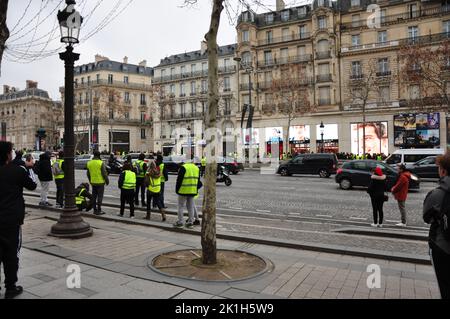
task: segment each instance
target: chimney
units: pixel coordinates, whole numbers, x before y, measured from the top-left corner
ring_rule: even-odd
[[[26,83],[26,89],[37,89],[38,83],[39,82],[30,81],[32,80],[27,80]]]
[[[128,64],[128,58],[126,55],[123,59],[123,63],[126,64]]]
[[[141,67],[146,67],[147,66],[147,62],[148,61],[144,60],[140,62],[139,65]]]
[[[3,85],[3,94],[7,94],[10,93],[10,87],[7,85]]]
[[[96,54],[95,57],[95,62],[97,63],[103,61],[107,61],[110,59],[104,56],[102,56],[98,54]]]
[[[276,0],[276,11],[280,11],[285,9],[285,2],[282,0]]]
[[[201,54],[203,55],[207,50],[207,43],[206,41],[202,41],[201,44]]]

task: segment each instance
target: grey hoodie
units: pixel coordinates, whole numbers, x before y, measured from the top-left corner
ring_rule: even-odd
[[[430,192],[425,199],[423,207],[423,219],[427,224],[431,224],[430,228],[429,237],[429,241],[432,242],[448,254],[450,254],[450,241],[445,238],[443,234],[443,230],[439,223],[441,208],[444,198],[445,194],[450,192],[450,176],[447,176],[440,179],[438,187]]]

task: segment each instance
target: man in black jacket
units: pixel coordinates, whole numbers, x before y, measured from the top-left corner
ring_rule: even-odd
[[[423,211],[423,218],[426,223],[430,224],[429,241],[430,253],[432,261],[434,267],[440,290],[442,299],[450,299],[450,238],[445,227],[449,227],[450,219],[445,222],[444,217],[449,215],[450,203],[450,150],[446,155],[437,157],[437,163],[439,167],[439,174],[441,178],[439,182],[439,186],[428,194],[424,202]]]
[[[15,285],[18,280],[17,275],[19,264],[18,252],[21,245],[21,226],[24,222],[25,210],[25,205],[23,195],[23,188],[30,190],[35,190],[37,186],[36,181],[32,179],[25,168],[12,163],[12,144],[9,142],[0,142],[0,239],[0,260],[3,264],[5,276],[5,285],[6,289],[5,298],[13,298],[22,293],[23,288]]]
[[[36,172],[37,170],[39,180],[41,184],[41,199],[39,205],[42,206],[52,206],[48,201],[49,184],[53,181],[53,176],[51,166],[50,152],[46,152],[41,154],[38,162],[36,165]]]

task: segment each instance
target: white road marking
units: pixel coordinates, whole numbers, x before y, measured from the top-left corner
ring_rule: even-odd
[[[333,217],[330,215],[316,215],[316,217],[331,218]]]
[[[256,212],[268,213],[272,213],[271,212],[270,210],[258,210],[257,208]]]
[[[243,210],[243,208],[237,207],[229,207],[229,209],[238,210]]]
[[[402,221],[395,220],[397,221],[391,220],[386,220],[386,222],[396,223],[400,223]]]
[[[367,220],[367,218],[354,217],[350,217],[349,219],[356,220]]]
[[[289,215],[301,216],[300,215],[302,214],[298,213],[289,213]]]

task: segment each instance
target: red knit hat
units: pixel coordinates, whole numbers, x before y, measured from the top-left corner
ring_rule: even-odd
[[[377,166],[374,171],[376,175],[381,176],[383,175],[382,169],[381,168]]]

